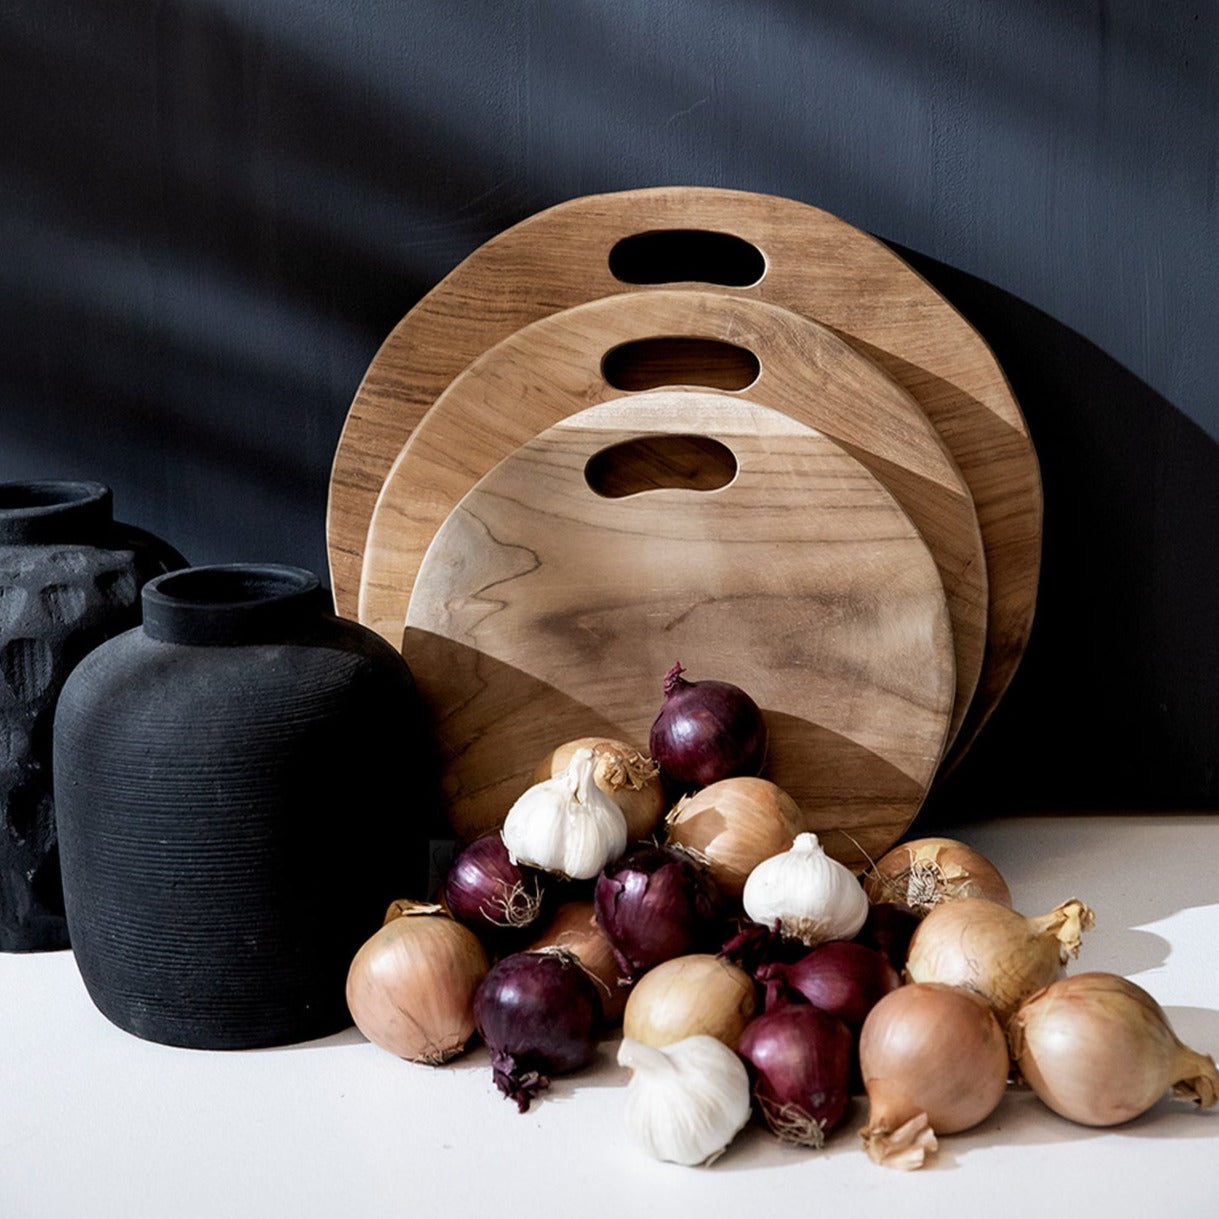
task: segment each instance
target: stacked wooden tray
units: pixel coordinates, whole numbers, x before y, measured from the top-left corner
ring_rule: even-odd
[[[896,842],[938,775],[961,756],[999,700],[1019,661],[1032,623],[1040,553],[1041,495],[1037,461],[1023,418],[994,356],[968,324],[905,263],[869,235],[794,200],[708,188],[663,188],[576,199],[529,218],[480,247],[405,315],[375,357],[356,395],[337,451],[329,494],[328,539],[336,606],[402,648],[434,713],[444,752],[449,819],[463,838],[497,825],[545,752],[564,739],[604,733],[645,745],[665,670],[679,660],[691,676],[733,680],[759,699],[773,730],[767,774],[789,790],[836,856],[859,865]]]

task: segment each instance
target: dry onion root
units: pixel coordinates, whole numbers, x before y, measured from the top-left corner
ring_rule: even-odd
[[[1025,1081],[1048,1107],[1072,1121],[1091,1126],[1112,1126],[1136,1117],[1156,1104],[1170,1090],[1207,1108],[1219,1100],[1219,1071],[1214,1060],[1183,1045],[1176,1037],[1162,1008],[1147,991],[1116,975],[1094,971],[1062,979],[1031,997],[1018,1011],[1008,1027],[1012,1055]]]
[[[937,1149],[937,1134],[957,1133],[980,1123],[995,1109],[1005,1093],[1009,1069],[1008,1047],[1001,1026],[985,1000],[971,991],[935,983],[911,983],[889,993],[872,1008],[861,1029],[859,1049],[861,1071],[870,1106],[867,1124],[861,1133],[869,1159],[884,1166],[907,1170],[921,1168],[927,1154]]]
[[[552,778],[565,771],[575,753],[582,748],[592,749],[594,754],[594,783],[619,806],[626,820],[629,841],[641,841],[652,835],[668,808],[668,802],[657,764],[649,757],[625,742],[611,738],[587,737],[566,742],[555,749],[537,765],[534,776],[535,783]]]
[[[940,837],[928,837],[900,844],[885,854],[869,869],[864,879],[865,889],[871,902],[898,902],[924,915],[940,903],[964,897],[982,897],[1011,908],[1012,899],[1006,882],[996,867],[984,856],[957,840]]]
[[[1094,924],[1093,912],[1077,899],[1070,899],[1045,916],[1030,919],[1004,906],[981,898],[962,898],[933,907],[920,924],[911,940],[905,971],[912,982],[934,982],[967,988],[984,996],[1004,1025],[1031,994],[1061,977],[1066,961],[1078,953],[1082,933]]]

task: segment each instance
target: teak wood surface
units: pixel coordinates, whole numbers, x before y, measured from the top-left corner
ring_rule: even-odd
[[[972,497],[945,444],[912,398],[883,372],[823,326],[775,305],[713,293],[685,290],[610,297],[552,315],[524,327],[482,354],[446,388],[412,433],[386,479],[374,511],[365,548],[358,617],[398,647],[413,584],[427,547],[448,513],[492,466],[534,435],[586,406],[625,394],[605,378],[611,364],[618,384],[689,377],[755,378],[735,394],[783,412],[837,441],[885,484],[922,534],[940,571],[953,628],[957,681],[948,739],[951,743],[967,712],[982,667],[988,609],[985,558]],[[704,345],[687,352],[679,344],[694,338]],[[626,361],[641,344],[642,352],[632,364]],[[714,343],[733,345],[717,353]]]
[[[717,290],[717,268],[682,267],[679,279],[629,285],[610,272],[610,257],[619,243],[638,234],[695,230],[734,235],[759,250],[764,266],[756,282],[722,287],[724,291],[770,301],[822,322],[875,362],[912,395],[932,421],[959,465],[973,497],[986,553],[989,596],[986,653],[980,685],[954,751],[958,758],[998,702],[1019,664],[1033,620],[1040,562],[1042,503],[1039,465],[1023,417],[997,360],[973,327],[903,260],[877,239],[819,208],[788,198],[718,188],[672,186],[577,197],[529,217],[481,245],[415,305],[386,338],[357,391],[336,451],[330,487],[327,530],[332,582],[338,611],[354,617],[369,522],[383,481],[415,424],[448,383],[484,349],[538,317],[629,288],[642,294],[679,283]]]
[[[657,390],[591,407],[532,437],[469,490],[436,533],[415,582],[402,643],[439,740],[446,810],[456,833],[467,838],[497,827],[547,752],[564,740],[603,734],[644,745],[662,699],[662,675],[679,660],[692,680],[714,676],[747,689],[765,712],[771,736],[765,774],[791,794],[830,852],[860,868],[898,840],[921,805],[941,758],[953,701],[954,663],[951,626],[938,570],[922,537],[886,488],[839,445],[781,412],[719,394]],[[596,455],[648,435],[695,437],[725,448],[736,471],[719,489],[694,489],[676,469],[658,487],[612,498],[593,490],[585,474]]]

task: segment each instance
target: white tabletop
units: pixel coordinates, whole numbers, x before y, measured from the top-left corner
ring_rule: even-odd
[[[322,1041],[273,1050],[227,1053],[181,1050],[144,1042],[111,1026],[91,1005],[70,953],[0,956],[0,1218],[5,1219],[250,1219],[486,1215],[495,1219],[635,1216],[871,1216],[963,1214],[1002,1216],[1219,1216],[1219,1107],[1203,1111],[1167,1098],[1143,1118],[1111,1131],[1078,1127],[1051,1114],[1028,1092],[1010,1094],[982,1127],[944,1139],[926,1168],[906,1175],[868,1162],[855,1133],[864,1122],[861,1101],[822,1152],[787,1148],[762,1130],[749,1130],[710,1168],[690,1169],[651,1161],[627,1139],[621,1115],[626,1074],[614,1064],[615,1043],[606,1043],[594,1069],[556,1083],[524,1116],[496,1092],[483,1049],[441,1069],[407,1064],[367,1043],[353,1030]],[[1213,1056],[1219,1052],[1219,814],[1107,817],[1046,816],[983,822],[953,831],[998,864],[1022,913],[1038,914],[1075,895],[1094,908],[1098,920],[1072,970],[1104,969],[1131,977],[1161,1001],[1182,1041]]]

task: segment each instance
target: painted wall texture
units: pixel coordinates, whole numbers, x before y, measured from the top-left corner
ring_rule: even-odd
[[[1214,807],[1219,794],[1219,20],[1216,5],[1162,0],[943,0],[471,0],[4,0],[0,19],[0,478],[95,476],[114,486],[119,515],[164,535],[196,562],[273,559],[325,570],[325,501],[330,462],[352,394],[382,338],[413,302],[483,240],[534,211],[572,196],[647,185],[690,182],[781,194],[827,209],[895,246],[983,332],[1008,372],[1042,458],[1047,514],[1042,588],[1034,637],[1012,690],[974,750],[937,798],[940,808],[984,813],[1025,808]]]

